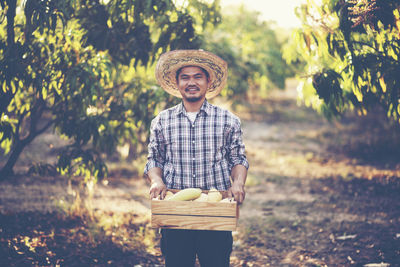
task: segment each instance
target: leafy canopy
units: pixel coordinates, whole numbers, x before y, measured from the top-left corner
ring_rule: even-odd
[[[303,23],[302,28],[297,30],[294,34],[293,42],[286,47],[284,56],[288,62],[304,62],[304,72],[301,76],[302,80],[300,97],[309,105],[323,112],[329,117],[339,115],[349,109],[354,109],[361,115],[374,110],[379,106],[386,112],[388,117],[400,122],[400,66],[399,62],[400,50],[400,3],[395,0],[324,0],[318,1],[308,0],[306,4],[298,7],[297,12]]]
[[[240,6],[232,7],[224,11],[221,22],[216,28],[210,28],[205,34],[208,49],[215,52],[227,61],[230,69],[230,76],[227,90],[223,91],[223,95],[231,97],[242,97],[252,90],[259,96],[266,96],[269,89],[284,88],[286,78],[294,74],[283,59],[281,50],[283,41],[278,39],[277,35],[272,23],[259,20],[259,12],[247,10],[243,5]]]
[[[22,150],[39,135],[52,128],[69,142],[60,149],[55,169],[62,174],[77,175],[90,179],[105,176],[108,171],[103,159],[113,153],[118,145],[128,142],[134,146],[140,142],[158,108],[172,100],[155,86],[152,64],[160,53],[172,49],[199,48],[202,41],[199,33],[205,28],[219,21],[218,1],[208,3],[198,0],[190,0],[187,7],[177,7],[172,0],[120,0],[116,1],[84,0],[0,0],[0,150],[6,160],[0,172],[0,177],[4,178],[13,173],[13,168]],[[47,165],[38,165],[33,169],[43,172],[52,168]]]

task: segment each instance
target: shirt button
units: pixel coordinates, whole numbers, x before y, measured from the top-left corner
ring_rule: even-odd
[[[194,173],[193,175],[194,179],[196,175]]]
[[[195,158],[193,156],[192,160],[195,161]]]
[[[196,127],[194,126],[196,125],[192,124],[192,128]]]
[[[195,142],[193,139],[192,143],[194,144]]]

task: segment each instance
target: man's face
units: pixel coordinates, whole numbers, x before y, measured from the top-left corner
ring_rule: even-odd
[[[189,66],[181,69],[181,71],[178,76],[177,83],[178,89],[181,94],[183,99],[189,102],[196,102],[204,100],[209,84],[209,80],[204,72],[201,68],[193,66]]]

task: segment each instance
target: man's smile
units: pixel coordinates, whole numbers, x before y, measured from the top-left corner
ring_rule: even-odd
[[[195,92],[200,91],[200,88],[196,87],[188,87],[184,90],[187,92]]]

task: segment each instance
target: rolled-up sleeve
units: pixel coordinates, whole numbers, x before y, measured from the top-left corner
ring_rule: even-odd
[[[239,164],[244,166],[248,169],[249,168],[249,164],[245,153],[245,146],[242,139],[242,135],[241,124],[239,119],[237,119],[233,125],[232,130],[230,136],[229,147],[228,156],[230,172],[234,166],[239,165]]]
[[[144,174],[147,174],[150,169],[157,167],[163,169],[165,161],[165,144],[163,135],[161,130],[160,123],[160,117],[158,116],[153,119],[151,124],[150,131],[150,135],[148,147],[148,151],[147,162],[144,170]]]

